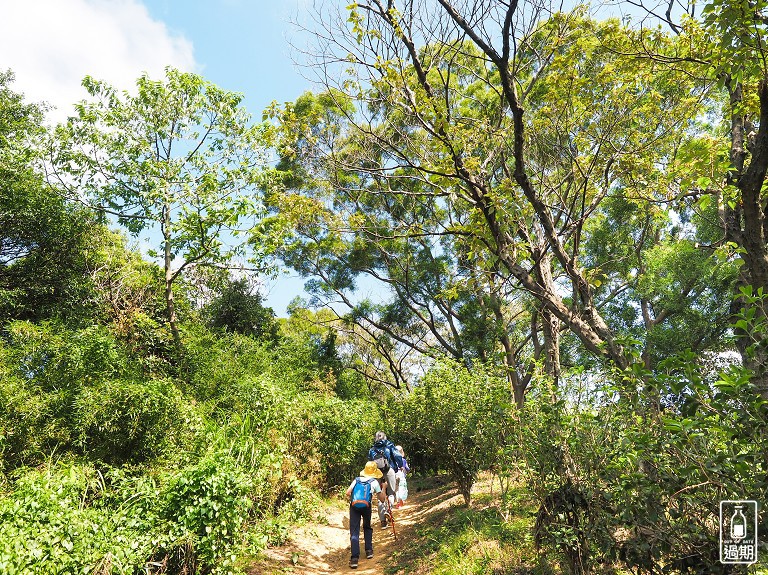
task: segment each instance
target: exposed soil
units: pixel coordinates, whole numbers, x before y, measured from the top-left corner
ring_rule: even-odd
[[[339,574],[380,575],[385,573],[385,568],[408,561],[407,557],[408,543],[416,537],[418,526],[439,521],[443,518],[449,508],[463,504],[463,499],[455,489],[441,485],[432,489],[421,490],[411,494],[404,506],[395,510],[396,540],[391,528],[381,529],[375,509],[372,522],[374,530],[373,538],[374,558],[369,560],[362,549],[358,569],[349,568],[350,550],[349,517],[347,508],[341,509],[329,507],[324,510],[328,523],[313,523],[298,527],[284,546],[267,550],[265,559],[254,565],[248,572],[252,575],[274,575],[291,573],[295,575],[332,575]],[[363,546],[363,537],[361,529],[361,549]]]

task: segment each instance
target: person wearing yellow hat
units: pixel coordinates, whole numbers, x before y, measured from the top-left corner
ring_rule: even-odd
[[[368,559],[373,558],[373,531],[371,523],[372,505],[373,494],[378,494],[379,499],[382,499],[382,487],[377,480],[384,477],[374,461],[368,461],[365,467],[350,485],[345,494],[350,500],[350,535],[351,549],[350,568],[357,569],[360,552],[360,526],[362,520],[366,555]]]

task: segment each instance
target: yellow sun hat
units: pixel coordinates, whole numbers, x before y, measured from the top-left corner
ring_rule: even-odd
[[[382,477],[383,475],[379,469],[374,461],[368,461],[366,464],[364,469],[360,472],[360,476],[365,477],[375,478],[377,479]]]

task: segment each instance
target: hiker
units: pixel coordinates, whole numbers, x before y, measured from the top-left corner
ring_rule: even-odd
[[[371,521],[372,511],[371,507],[373,494],[377,493],[379,499],[385,498],[378,480],[384,476],[373,461],[369,461],[359,475],[347,489],[346,494],[350,501],[350,535],[351,549],[350,568],[357,569],[360,552],[360,527],[362,519],[366,557],[369,559],[373,558],[373,546],[372,542],[373,532]]]
[[[404,454],[404,450],[402,446],[397,444],[396,449],[398,451],[402,458],[402,470],[404,474],[406,474],[410,472],[410,467],[408,463]]]
[[[386,479],[387,488],[385,492],[393,509],[395,505],[396,481],[396,474],[402,465],[402,457],[393,442],[387,438],[386,434],[381,431],[377,431],[375,435],[375,441],[368,454],[369,461],[373,461]],[[388,526],[386,515],[387,510],[385,500],[381,499],[378,505],[378,511],[382,529],[386,529]]]
[[[402,466],[396,473],[396,480],[397,484],[396,493],[396,497],[397,503],[395,504],[395,508],[399,508],[403,506],[408,496],[408,492],[406,475],[410,470],[410,468],[404,454],[403,447],[399,445],[395,447],[402,457]]]

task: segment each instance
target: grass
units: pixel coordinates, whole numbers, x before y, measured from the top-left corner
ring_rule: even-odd
[[[542,557],[535,548],[532,540],[533,514],[534,509],[522,484],[514,486],[508,494],[504,510],[499,494],[491,492],[492,482],[489,476],[478,482],[473,491],[473,500],[470,507],[438,507],[416,531],[418,536],[406,547],[395,554],[393,564],[384,571],[386,575],[519,575],[527,574],[538,575],[558,573],[558,568]]]
[[[471,507],[445,507],[433,513],[417,530],[417,537],[405,548],[395,554],[392,565],[383,572],[387,575],[565,575],[556,552],[537,549],[532,538],[536,505],[523,483],[513,484],[502,500],[490,476],[485,476],[473,488]],[[592,575],[632,575],[629,571],[614,565],[593,565]],[[752,575],[768,575],[768,571],[762,562],[743,571]]]
[[[384,575],[564,575],[556,551],[536,549],[532,536],[536,504],[522,482],[512,485],[503,499],[490,475],[486,475],[474,486],[471,506],[467,508],[460,504],[461,498],[443,477],[417,478],[408,479],[412,495],[419,493],[419,521],[398,544],[387,560],[383,571]],[[255,564],[249,573],[265,573],[283,574],[294,573],[294,566],[288,565],[267,570],[267,563]],[[593,565],[592,575],[632,575],[614,565]],[[745,571],[753,575],[768,575],[762,564]],[[340,499],[334,498],[325,502],[331,508],[338,507]]]

